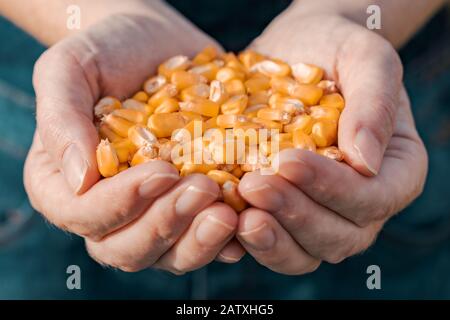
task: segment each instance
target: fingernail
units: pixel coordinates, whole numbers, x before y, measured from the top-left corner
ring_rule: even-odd
[[[242,256],[236,257],[226,255],[222,253],[219,253],[218,258],[218,259],[220,262],[229,263],[235,263],[241,260]]]
[[[83,184],[86,174],[88,167],[88,163],[83,158],[79,149],[75,144],[72,144],[65,149],[62,159],[62,170],[65,177],[70,186],[74,191],[75,193],[79,191]]]
[[[275,244],[276,239],[275,234],[271,228],[266,224],[268,223],[263,223],[262,225],[254,229],[249,231],[241,232],[239,235],[247,244],[255,250],[260,251],[265,251],[271,249]]]
[[[181,216],[185,216],[192,215],[204,208],[206,204],[215,200],[218,195],[214,193],[202,190],[197,187],[193,186],[189,186],[176,201],[175,208],[176,213]]]
[[[140,196],[145,199],[149,199],[157,197],[173,185],[175,181],[179,181],[180,177],[181,176],[169,173],[153,173],[150,177],[143,181],[139,187],[138,191]]]
[[[376,137],[371,133],[371,131],[365,128],[360,128],[356,134],[354,142],[354,146],[361,160],[366,167],[373,175],[377,175],[380,165],[383,151],[381,147],[380,143]]]
[[[213,216],[209,215],[201,222],[196,231],[196,238],[199,243],[204,246],[209,247],[217,246],[228,238],[233,231],[235,227],[229,225]]]
[[[281,209],[284,203],[284,198],[279,192],[279,191],[272,187],[268,184],[263,184],[263,185],[244,190],[242,192],[245,198],[250,200],[255,203],[261,204],[264,209],[272,212],[276,212]]]

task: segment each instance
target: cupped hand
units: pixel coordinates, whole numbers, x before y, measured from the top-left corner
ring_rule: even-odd
[[[37,100],[37,130],[26,163],[24,173],[25,186],[33,206],[58,227],[85,237],[88,250],[92,257],[101,263],[129,271],[136,271],[151,266],[179,274],[198,268],[213,260],[234,235],[238,220],[236,213],[227,205],[217,202],[219,187],[203,175],[193,175],[181,180],[174,166],[162,161],[155,161],[131,168],[111,178],[100,180],[96,162],[95,151],[99,141],[93,122],[93,106],[101,96],[111,95],[123,99],[139,89],[140,84],[155,71],[157,65],[171,56],[182,54],[191,56],[213,41],[183,19],[157,19],[141,15],[116,15],[107,18],[83,32],[63,40],[46,51],[36,64],[34,72],[34,83]],[[242,255],[241,249],[234,244],[229,246],[233,254]]]
[[[372,243],[385,222],[393,215],[401,210],[420,194],[424,184],[427,170],[427,153],[416,130],[407,95],[402,84],[402,66],[396,52],[387,41],[375,34],[339,16],[301,16],[287,13],[274,21],[268,28],[251,46],[255,50],[287,61],[292,64],[299,62],[316,64],[324,68],[327,78],[335,80],[346,101],[346,106],[340,118],[338,132],[338,145],[345,155],[345,163],[339,163],[306,150],[292,149],[282,151],[276,160],[279,170],[278,175],[264,176],[256,172],[247,174],[240,183],[239,189],[244,198],[253,206],[240,215],[237,237],[246,250],[262,264],[275,271],[287,274],[301,274],[315,270],[322,261],[337,263],[348,257],[364,250]]]

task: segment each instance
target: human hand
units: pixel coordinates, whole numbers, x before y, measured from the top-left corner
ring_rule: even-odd
[[[46,51],[36,64],[34,74],[34,83],[37,99],[37,130],[26,163],[24,173],[25,186],[32,205],[50,221],[59,227],[84,237],[89,252],[98,262],[127,271],[135,271],[151,266],[178,274],[198,268],[213,260],[233,235],[238,221],[236,213],[225,204],[216,202],[219,194],[218,185],[202,175],[194,175],[181,179],[173,166],[163,161],[155,161],[131,168],[113,177],[99,181],[95,152],[99,141],[93,122],[93,106],[100,96],[111,95],[121,99],[133,93],[161,61],[178,54],[192,55],[213,41],[186,21],[134,15],[114,15],[102,21],[83,32],[63,40]]]
[[[345,155],[345,163],[339,163],[311,152],[297,149],[283,150],[276,159],[279,170],[278,175],[264,176],[255,172],[246,174],[238,187],[242,195],[253,207],[240,214],[237,237],[246,250],[260,263],[277,272],[288,274],[300,274],[313,271],[324,261],[335,263],[364,250],[372,243],[385,222],[394,214],[400,211],[421,193],[427,172],[427,153],[415,127],[407,95],[402,85],[402,65],[395,51],[386,40],[338,15],[298,16],[288,12],[275,20],[269,28],[250,46],[256,51],[285,60],[292,64],[299,62],[310,63],[323,67],[328,78],[336,81],[346,101],[346,105],[339,122],[338,145]]]

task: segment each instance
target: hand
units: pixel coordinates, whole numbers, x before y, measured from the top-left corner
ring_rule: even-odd
[[[192,55],[213,41],[184,20],[177,21],[130,15],[116,15],[106,19],[82,33],[69,37],[47,50],[35,65],[34,84],[37,97],[37,131],[25,166],[24,177],[26,189],[33,206],[51,222],[59,227],[84,237],[89,252],[98,262],[127,271],[135,271],[151,266],[178,274],[198,268],[212,261],[234,235],[238,219],[236,213],[225,204],[216,202],[219,194],[218,185],[203,175],[194,175],[181,179],[173,166],[165,162],[155,161],[131,168],[111,178],[99,180],[95,155],[98,138],[93,122],[93,106],[100,96],[109,95],[123,98],[135,92],[161,61],[178,54]]]
[[[279,171],[277,175],[263,176],[255,172],[246,175],[238,186],[242,195],[253,207],[240,214],[237,238],[246,249],[260,263],[277,272],[288,274],[300,274],[313,271],[324,261],[335,263],[364,250],[373,242],[383,225],[392,215],[401,210],[422,192],[427,170],[427,158],[426,151],[415,127],[407,95],[402,85],[402,69],[400,60],[391,45],[379,36],[341,17],[335,16],[298,16],[287,14],[274,22],[251,46],[257,51],[286,60],[291,63],[304,62],[324,66],[327,77],[336,81],[346,100],[346,106],[340,118],[338,136],[339,147],[345,154],[346,163],[340,163],[307,151],[297,149],[284,150],[278,156]]]

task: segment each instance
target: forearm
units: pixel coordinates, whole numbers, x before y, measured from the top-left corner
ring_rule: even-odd
[[[365,27],[368,16],[367,9],[370,5],[378,5],[381,10],[381,29],[375,31],[392,43],[394,47],[398,48],[405,44],[424,23],[441,7],[445,4],[446,0],[416,0],[414,1],[408,0],[318,0],[296,0],[288,10],[287,14],[311,15],[314,14],[330,14],[335,13],[343,16]]]
[[[0,0],[0,13],[17,25],[32,35],[46,45],[50,45],[69,35],[85,29],[96,22],[107,16],[119,13],[124,13],[146,15],[157,20],[167,21],[167,23],[183,23],[189,26],[189,23],[176,12],[162,1],[158,0],[128,0],[126,1],[116,0],[16,0],[12,1],[8,0]],[[80,29],[69,28],[67,22],[70,15],[67,11],[71,4],[80,7]]]

